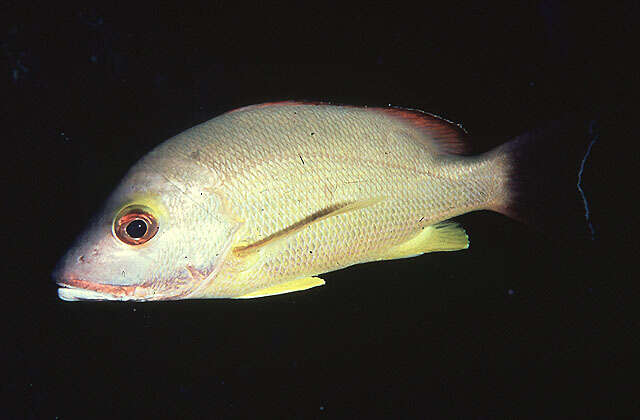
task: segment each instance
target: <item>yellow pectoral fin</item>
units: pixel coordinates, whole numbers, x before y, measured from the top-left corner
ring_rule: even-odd
[[[326,283],[323,279],[316,277],[306,277],[286,282],[255,291],[235,298],[242,299],[255,298],[275,295],[304,290],[318,286],[322,286]]]
[[[335,216],[345,213],[362,209],[373,205],[381,201],[381,198],[374,198],[366,200],[340,203],[322,209],[304,218],[281,230],[263,238],[251,243],[242,242],[233,247],[233,252],[236,257],[240,258],[244,258],[268,247],[273,247],[283,240],[304,229],[310,225]]]
[[[391,248],[380,256],[380,259],[386,260],[413,257],[425,253],[439,251],[454,251],[468,248],[469,241],[465,231],[459,224],[454,222],[445,221],[424,228],[421,232],[409,240]]]

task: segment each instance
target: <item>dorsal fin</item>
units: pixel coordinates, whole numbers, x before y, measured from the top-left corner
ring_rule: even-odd
[[[234,113],[240,111],[244,111],[252,109],[257,109],[269,107],[274,106],[283,106],[306,105],[326,105],[330,106],[334,104],[328,102],[316,101],[308,101],[286,100],[278,101],[268,102],[257,104],[244,106],[227,112],[228,113]]]
[[[376,107],[356,106],[317,101],[309,101],[283,100],[285,101],[268,102],[260,104],[246,106],[235,110],[229,111],[231,113],[253,109],[257,109],[274,106],[335,106],[365,110],[370,111],[380,111],[396,118],[423,131],[428,138],[432,141],[439,151],[447,154],[466,155],[472,153],[468,144],[469,138],[468,132],[460,125],[437,115],[414,109],[391,106],[387,107]]]
[[[465,155],[471,152],[470,148],[468,144],[469,138],[468,132],[460,125],[439,116],[414,109],[408,109],[397,107],[390,107],[388,108],[375,108],[400,119],[409,124],[422,130],[434,143],[440,151],[448,154]]]

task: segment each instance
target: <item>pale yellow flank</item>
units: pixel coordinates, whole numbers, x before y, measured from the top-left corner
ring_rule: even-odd
[[[475,210],[492,208],[504,202],[506,194],[507,162],[498,152],[468,158],[448,153],[446,144],[415,121],[380,109],[290,103],[248,107],[222,115],[176,136],[156,148],[135,166],[123,182],[133,184],[143,178],[135,172],[155,175],[167,185],[156,193],[166,209],[157,236],[147,243],[151,250],[155,242],[183,236],[198,242],[194,245],[181,240],[165,246],[159,264],[166,268],[150,268],[139,283],[152,290],[144,299],[215,298],[221,297],[252,298],[303,290],[325,284],[318,275],[363,262],[411,257],[430,252],[460,250],[470,246],[463,228],[447,219]],[[128,204],[126,187],[121,187],[112,201],[120,207]],[[181,231],[169,229],[174,219],[180,221]],[[452,124],[424,115],[446,128]],[[172,234],[161,235],[163,229],[171,230]]]

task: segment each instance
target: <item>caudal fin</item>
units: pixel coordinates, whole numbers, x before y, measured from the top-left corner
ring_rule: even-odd
[[[524,134],[490,152],[498,159],[506,163],[507,177],[507,192],[503,201],[495,205],[492,209],[533,226],[555,237],[570,237],[595,239],[596,233],[591,218],[589,197],[584,182],[584,171],[589,165],[589,156],[597,147],[599,137],[596,120],[572,117],[560,120],[543,127]]]

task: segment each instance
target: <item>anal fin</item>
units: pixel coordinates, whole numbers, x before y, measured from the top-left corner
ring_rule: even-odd
[[[242,299],[255,298],[275,295],[304,290],[318,286],[322,286],[326,283],[323,279],[316,277],[305,277],[303,278],[297,279],[260,289],[241,296],[235,297],[238,299]]]
[[[421,230],[417,235],[405,242],[391,248],[382,254],[379,259],[384,260],[407,258],[420,255],[424,253],[440,251],[453,251],[467,249],[469,245],[468,237],[464,229],[457,223],[448,221],[444,221],[433,225],[428,226]]]

